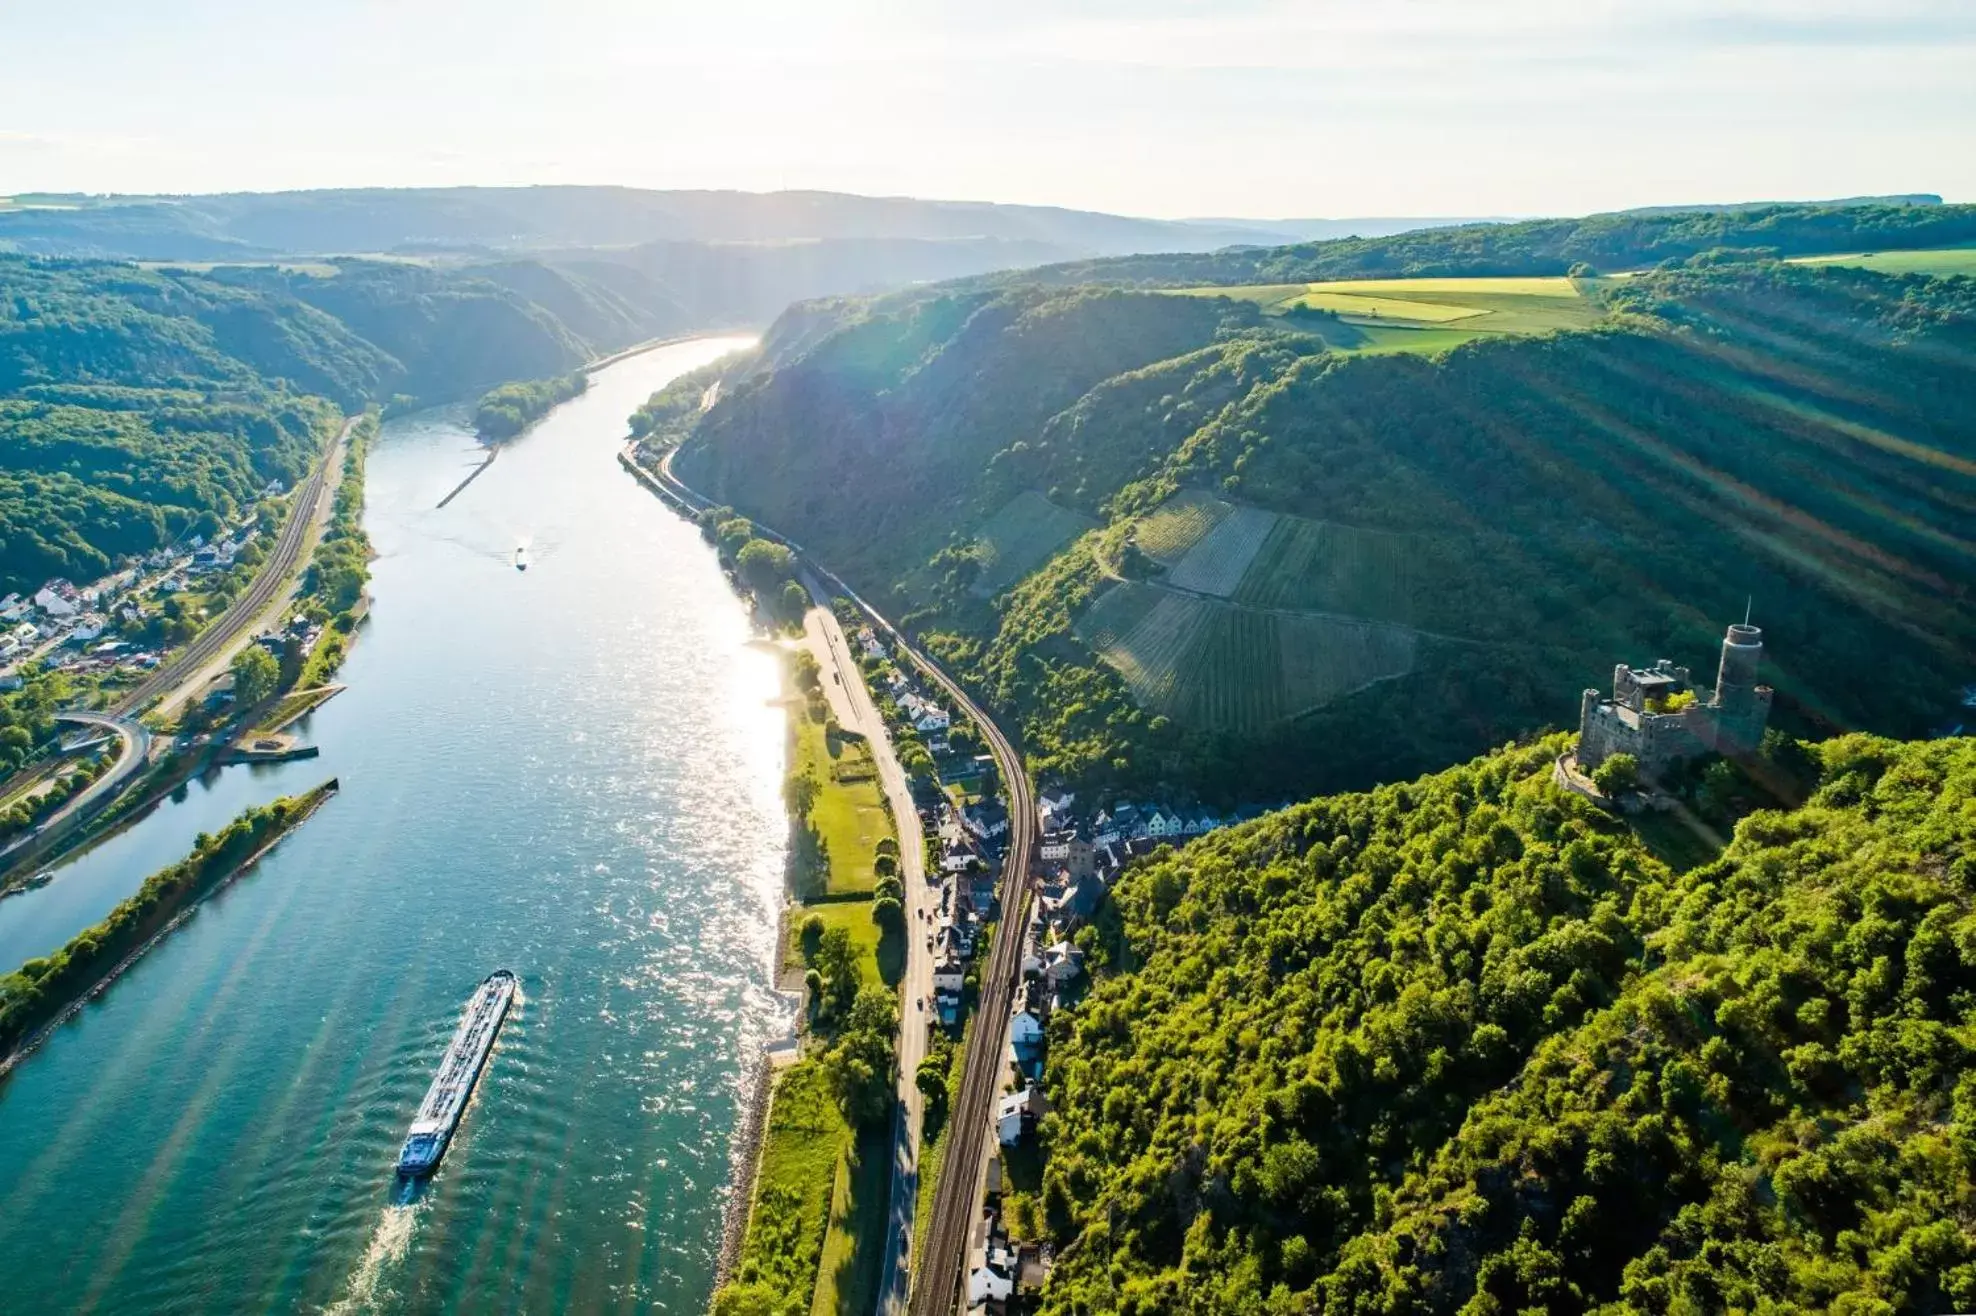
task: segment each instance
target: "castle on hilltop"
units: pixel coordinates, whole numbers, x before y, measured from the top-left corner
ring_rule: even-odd
[[[1765,730],[1773,696],[1771,688],[1756,681],[1763,650],[1761,628],[1745,623],[1727,627],[1714,688],[1705,701],[1691,686],[1689,669],[1660,658],[1651,668],[1637,670],[1623,663],[1615,668],[1611,699],[1602,699],[1596,690],[1586,689],[1582,695],[1580,737],[1576,757],[1578,770],[1588,774],[1612,754],[1627,753],[1637,758],[1642,772],[1650,776],[1709,751],[1732,755],[1753,751]]]

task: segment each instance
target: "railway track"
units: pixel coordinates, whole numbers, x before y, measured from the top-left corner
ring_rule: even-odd
[[[755,533],[790,548],[810,570],[852,602],[980,727],[999,769],[1008,798],[1010,837],[1001,875],[1001,917],[982,977],[974,1027],[969,1033],[960,1090],[949,1123],[950,1141],[935,1196],[924,1255],[914,1259],[914,1279],[908,1304],[909,1316],[945,1316],[956,1307],[970,1231],[974,1223],[991,1120],[1003,1073],[1002,1051],[1020,970],[1020,945],[1030,888],[1030,868],[1037,818],[1032,787],[1017,749],[997,723],[943,669],[909,643],[888,620],[832,572],[812,560],[801,545],[757,523]],[[655,475],[686,505],[703,508],[713,505],[671,474],[669,455]]]
[[[298,489],[292,510],[272,551],[248,589],[178,655],[161,666],[109,710],[112,716],[129,717],[197,672],[262,614],[293,571],[316,515],[325,483],[333,467],[338,469],[351,431],[360,417],[351,417],[319,464]]]

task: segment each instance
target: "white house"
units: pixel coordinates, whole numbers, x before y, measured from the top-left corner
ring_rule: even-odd
[[[1044,1028],[1041,1018],[1032,1010],[1026,1007],[1013,1016],[1010,1029],[1011,1045],[1017,1049],[1038,1048],[1043,1044]]]
[[[1017,1259],[1005,1241],[991,1238],[985,1245],[976,1248],[971,1255],[968,1288],[968,1304],[971,1309],[980,1308],[991,1302],[1006,1302],[1013,1294]]]
[[[965,965],[956,948],[950,947],[934,964],[933,983],[935,994],[958,996],[963,988]]]
[[[1081,974],[1084,955],[1081,949],[1067,940],[1062,940],[1046,949],[1043,956],[1043,971],[1053,983],[1060,984],[1076,978]]]
[[[1019,1142],[1023,1134],[1041,1115],[1044,1105],[1041,1093],[1033,1085],[1018,1093],[1004,1094],[999,1101],[997,1111],[997,1137],[1002,1146],[1012,1146]]]
[[[1151,839],[1167,839],[1179,837],[1184,834],[1185,822],[1179,814],[1156,807],[1150,811],[1145,820],[1145,835]]]

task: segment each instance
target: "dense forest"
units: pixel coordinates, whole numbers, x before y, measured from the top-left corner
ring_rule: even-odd
[[[300,269],[245,267],[197,271],[142,268],[115,262],[47,260],[0,256],[0,592],[31,588],[54,576],[95,579],[123,559],[232,520],[274,479],[291,487],[302,478],[345,412],[369,405],[466,399],[503,380],[562,376],[588,358],[642,338],[649,326],[590,282],[520,261],[494,268],[495,278],[401,262],[351,262]],[[564,306],[598,339],[579,333],[523,289]]]
[[[1976,739],[1894,743],[1857,734],[1814,745],[1807,803],[1746,816],[1720,854],[1683,872],[1661,861],[1624,823],[1550,784],[1550,762],[1567,737],[1511,748],[1414,782],[1301,804],[1128,871],[1090,944],[1109,965],[1082,1002],[1051,1021],[1041,1217],[1061,1249],[1042,1304],[1045,1313],[1947,1311],[1976,1306],[1976,1243],[1965,1217],[1976,1186],[1976,1084],[1970,1051],[1976,994]]]
[[[1220,798],[1268,800],[1414,775],[1574,715],[1580,690],[1605,684],[1614,663],[1668,656],[1706,671],[1723,625],[1753,605],[1786,726],[1918,736],[1952,719],[1975,654],[1976,283],[1704,255],[1646,276],[1585,282],[1607,317],[1590,331],[1476,341],[1439,355],[1337,353],[1322,335],[1238,301],[1080,288],[950,289],[793,309],[687,436],[674,469],[708,495],[799,540],[887,605],[1018,724],[1036,770],[1101,785],[1190,787]],[[1354,589],[1321,589],[1325,562],[1286,566],[1277,585],[1331,617],[1407,630],[1409,668],[1283,721],[1235,730],[1143,705],[1082,624],[1146,567],[1130,547],[1145,517],[1179,493],[1212,496],[1380,548],[1388,573]],[[997,576],[1022,499],[1074,531],[1012,577]],[[1233,646],[1255,625],[1277,626],[1274,601],[1222,608]],[[1244,669],[1203,649],[1176,669],[1182,682],[1220,661],[1235,688]]]

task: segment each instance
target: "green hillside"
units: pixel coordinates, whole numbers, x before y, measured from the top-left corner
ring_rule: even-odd
[[[649,325],[635,318],[584,321],[607,339],[590,341],[523,293],[472,274],[398,262],[349,262],[304,269],[226,267],[200,272],[95,261],[53,261],[0,256],[0,593],[32,587],[55,575],[87,581],[111,570],[118,560],[235,519],[270,481],[299,482],[344,412],[408,396],[431,403],[466,398],[502,381],[560,376],[594,353],[642,336]],[[545,270],[532,286],[545,293],[560,276]]]
[[[1765,1311],[1940,1312],[1976,1306],[1976,1239],[1965,1206],[1976,1193],[1976,739],[1899,743],[1855,735],[1816,746],[1815,791],[1803,806],[1748,815],[1718,857],[1678,872],[1621,823],[1549,782],[1561,736],[1408,783],[1301,804],[1127,871],[1093,948],[1109,966],[1083,1001],[1051,1021],[1042,1212],[1059,1248],[1042,1311],[1424,1313]]]
[[[697,488],[793,536],[891,608],[1018,725],[1037,771],[1133,788],[1184,785],[1234,800],[1349,787],[1421,772],[1571,715],[1583,687],[1604,684],[1615,663],[1669,656],[1707,670],[1723,625],[1753,605],[1784,725],[1919,735],[1952,719],[1976,649],[1976,520],[1976,282],[1711,256],[1650,274],[1582,285],[1599,322],[1577,331],[1493,335],[1437,353],[1336,351],[1329,329],[1240,300],[1079,289],[946,290],[797,308],[691,429],[676,466]],[[1049,505],[1097,519],[1098,532],[1067,540],[1025,580],[982,579],[981,535],[1002,507]],[[1378,289],[1393,300],[1524,295],[1438,280]]]

